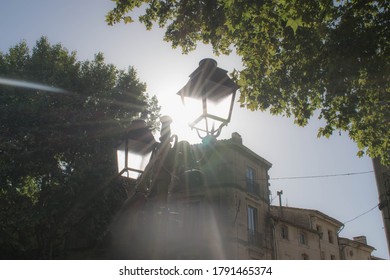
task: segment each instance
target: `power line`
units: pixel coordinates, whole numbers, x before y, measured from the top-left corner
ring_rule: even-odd
[[[269,178],[269,180],[278,180],[297,179],[304,179],[317,178],[332,177],[345,176],[358,175],[370,173],[372,173],[375,171],[366,171],[362,172],[355,172],[351,173],[333,174],[321,175],[305,176],[299,176],[285,177]]]
[[[367,214],[372,211],[379,206],[378,205],[377,203],[375,206],[363,213],[359,215],[354,218],[347,221],[343,223],[344,225],[357,219],[366,214]]]

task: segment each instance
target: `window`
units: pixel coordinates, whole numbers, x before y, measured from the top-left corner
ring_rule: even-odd
[[[307,238],[305,233],[304,232],[300,232],[299,235],[299,243],[302,244],[307,245]]]
[[[253,207],[249,206],[248,207],[248,230],[251,231],[256,232],[257,228],[257,209]]]
[[[246,174],[246,183],[248,191],[252,193],[255,193],[255,184],[254,169],[250,168],[252,167],[247,167]]]
[[[260,246],[261,244],[261,239],[260,235],[257,231],[257,209],[253,207],[249,206],[248,207],[247,211],[248,219],[248,243],[255,246]]]
[[[333,243],[332,244],[334,243],[333,238],[333,232],[329,230],[328,231],[328,239],[329,243]]]
[[[318,225],[317,224],[316,229],[317,231],[321,240],[323,239],[323,236],[322,227]]]
[[[280,231],[281,238],[284,239],[288,240],[288,227],[286,225],[282,225]]]

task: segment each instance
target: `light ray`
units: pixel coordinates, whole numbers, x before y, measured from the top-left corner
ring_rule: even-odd
[[[0,84],[8,86],[11,86],[25,88],[40,90],[58,93],[69,93],[69,92],[63,89],[46,85],[27,81],[11,79],[9,78],[4,78],[0,77]]]

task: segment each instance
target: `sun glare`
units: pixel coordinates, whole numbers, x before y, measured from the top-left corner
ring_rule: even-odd
[[[183,105],[179,96],[173,96],[172,98],[172,94],[169,95],[159,95],[159,103],[161,107],[161,115],[167,115],[171,117],[173,121],[171,125],[171,129],[172,133],[178,135],[180,141],[185,140],[191,143],[196,143],[200,140],[197,135],[195,131],[190,128],[189,124],[191,121],[191,117],[195,117],[195,106],[190,106],[193,108],[185,108]],[[156,139],[158,139],[159,135],[156,135]],[[165,98],[161,96],[169,96]]]
[[[221,118],[227,120],[229,116],[229,111],[231,99],[229,96],[218,101],[218,105],[214,102],[207,102],[207,111],[209,116],[202,118],[200,118],[203,113],[202,101],[194,98],[186,98],[184,105],[178,97],[177,100],[166,100],[160,99],[159,101],[161,105],[161,111],[162,115],[168,115],[173,119],[172,128],[172,132],[183,138],[191,143],[195,142],[199,142],[199,138],[195,130],[190,127],[194,127],[206,130],[218,129],[222,122],[218,118]],[[213,118],[212,116],[216,116],[217,118]]]

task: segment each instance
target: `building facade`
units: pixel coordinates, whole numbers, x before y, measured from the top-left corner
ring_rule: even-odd
[[[152,186],[146,185],[152,191],[146,196],[139,193],[133,193],[111,226],[105,244],[110,250],[102,257],[112,259],[235,259],[273,259],[272,236],[269,215],[269,195],[268,174],[271,164],[243,145],[241,136],[234,132],[231,139],[218,141],[209,145],[205,144],[191,145],[185,142],[180,142],[168,150],[167,157],[162,162],[160,167],[154,168],[157,178]]]
[[[381,164],[379,158],[373,159],[373,163],[379,198],[379,209],[381,210],[387,241],[388,249],[389,254],[390,252],[390,166],[385,166]]]
[[[274,243],[275,253],[275,259],[292,259],[297,260],[301,259],[306,260],[310,259],[321,260],[336,260],[341,259],[340,256],[338,242],[338,236],[337,232],[341,229],[342,223],[326,215],[319,211],[314,210],[288,207],[271,206],[271,218],[273,222]]]
[[[217,223],[219,232],[225,234],[224,253],[224,258],[229,259],[272,259],[273,252],[272,243],[272,236],[269,217],[269,207],[270,203],[269,199],[268,170],[272,167],[270,163],[243,145],[241,136],[237,133],[233,133],[232,138],[227,140],[218,141],[213,154],[202,167],[208,188],[208,195],[214,197],[214,201],[211,206],[215,215],[220,222]]]
[[[375,248],[367,244],[367,240],[365,236],[358,236],[351,239],[341,237],[337,234],[343,229],[343,224],[337,220],[317,210],[275,206],[271,206],[271,216],[273,228],[273,234],[275,259],[286,260],[362,260],[380,259],[372,256],[372,254]]]
[[[132,192],[108,230],[104,241],[99,249],[100,257],[106,259],[252,259],[272,260],[277,259],[290,260],[313,259],[318,260],[367,259],[374,248],[355,240],[339,239],[338,233],[343,224],[335,219],[317,210],[271,206],[270,199],[268,172],[272,164],[244,146],[241,137],[238,133],[233,133],[231,139],[217,141],[209,145],[203,144],[191,145],[186,142],[180,142],[168,149],[164,156],[160,156],[156,164],[141,177],[139,187]]]
[[[359,237],[354,237],[353,240],[341,237],[338,238],[339,243],[340,255],[342,259],[347,260],[369,260],[373,259],[372,254],[375,248],[367,244],[367,241],[365,236],[357,236]]]

